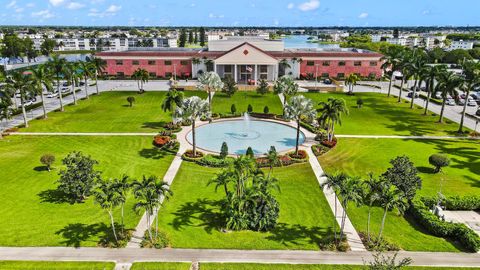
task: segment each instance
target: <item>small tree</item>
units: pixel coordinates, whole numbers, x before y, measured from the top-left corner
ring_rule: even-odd
[[[262,81],[261,79],[258,88],[257,86],[256,92],[259,94],[263,95],[267,93],[268,93],[269,89],[268,86],[268,82],[266,80],[262,79]]]
[[[421,188],[422,182],[420,177],[418,176],[418,172],[412,161],[406,156],[399,156],[394,159],[390,161],[392,167],[388,168],[386,172],[382,176],[390,183],[394,185],[403,193],[403,197],[407,198],[410,202],[414,198],[417,190]]]
[[[46,167],[48,171],[51,171],[51,166],[55,161],[55,156],[51,154],[45,154],[40,158],[40,162]]]
[[[446,155],[442,154],[434,154],[429,157],[429,162],[432,166],[436,167],[435,168],[434,172],[437,173],[441,171],[443,166],[444,167],[449,166],[450,161],[448,157]]]
[[[228,146],[226,142],[223,142],[221,147],[220,154],[220,158],[225,159],[227,157],[228,153]]]
[[[361,108],[364,103],[364,101],[360,98],[358,98],[356,103],[358,108]]]
[[[369,261],[368,268],[366,269],[373,270],[396,270],[401,269],[411,264],[412,263],[412,259],[407,257],[408,258],[403,258],[402,260],[398,260],[398,264],[397,261],[397,257],[398,253],[396,253],[392,256],[385,256],[380,253],[375,253],[377,254],[373,254],[374,261],[370,262]]]
[[[232,104],[231,107],[231,111],[232,115],[236,115],[235,114],[237,111],[235,104]]]
[[[269,113],[269,107],[267,106],[265,106],[263,110],[264,113],[267,114]]]
[[[94,185],[100,178],[100,172],[95,170],[93,166],[98,164],[98,162],[90,157],[83,154],[83,153],[74,151],[67,155],[61,162],[67,167],[59,173],[60,176],[58,189],[63,192],[75,201],[80,202],[84,201],[90,194],[91,190]]]
[[[251,104],[249,104],[247,108],[247,112],[250,113],[254,112],[253,111],[253,108]]]
[[[246,156],[252,158],[254,157],[254,152],[252,148],[250,147],[248,147],[246,151]]]
[[[134,102],[135,102],[135,98],[133,96],[129,96],[128,98],[127,96],[127,102],[128,102],[130,107],[132,107]]]
[[[228,97],[231,97],[238,89],[237,85],[234,79],[230,77],[226,77],[223,82],[224,84],[222,90]]]

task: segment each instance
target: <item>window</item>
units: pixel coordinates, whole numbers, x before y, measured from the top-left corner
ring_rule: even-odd
[[[370,66],[377,66],[377,61],[370,61]]]
[[[132,65],[139,65],[139,61],[137,60],[133,60],[132,63]]]
[[[169,78],[173,77],[171,72],[166,72],[165,74],[165,78]]]
[[[124,72],[118,72],[116,73],[117,77],[124,77]]]
[[[322,66],[330,66],[330,61],[323,61]]]
[[[168,66],[172,65],[172,61],[168,60],[165,60],[167,61],[164,61],[164,65]]]
[[[314,66],[314,61],[307,61],[307,64],[305,65],[310,66]]]
[[[183,66],[187,66],[188,65],[188,61],[184,60],[180,61],[180,64]]]
[[[268,78],[268,67],[265,65],[260,65],[259,68],[259,73],[260,71],[259,78],[260,79],[267,80]]]
[[[323,78],[329,78],[329,73],[322,73],[321,76]]]
[[[149,75],[151,78],[155,78],[156,77],[156,73],[154,72],[150,72]]]
[[[345,73],[338,73],[337,76],[337,78],[345,78]]]
[[[232,66],[230,65],[225,65],[224,68],[224,72],[227,73],[231,73],[232,71]]]
[[[265,65],[261,65],[260,68],[260,73],[267,73],[268,71],[268,67]]]
[[[346,62],[344,61],[339,61],[338,64],[338,66],[345,66],[346,64]]]
[[[157,62],[153,60],[149,60],[148,63],[148,65],[155,65],[156,63]]]
[[[360,61],[354,61],[354,66],[362,66],[362,62]]]
[[[123,61],[121,60],[116,60],[116,65],[123,65]]]

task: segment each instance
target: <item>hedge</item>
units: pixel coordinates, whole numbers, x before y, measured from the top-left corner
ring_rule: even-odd
[[[480,249],[480,236],[475,232],[463,224],[447,222],[443,221],[430,211],[424,203],[420,200],[415,200],[409,208],[409,212],[415,219],[418,222],[432,234],[436,236],[454,239],[459,241],[468,251],[474,252],[478,252]]]
[[[447,197],[442,199],[440,203],[448,210],[464,210],[471,211],[480,210],[480,195],[472,195],[470,196],[462,196],[464,197],[457,196],[453,196]],[[436,197],[420,197],[421,201],[428,207],[432,207],[437,204],[438,200]]]
[[[313,133],[317,133],[319,130],[319,129],[308,123],[301,121],[300,124],[300,126]]]

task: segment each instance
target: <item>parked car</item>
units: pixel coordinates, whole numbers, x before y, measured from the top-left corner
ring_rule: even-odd
[[[449,106],[454,106],[456,105],[455,100],[451,98],[447,98],[446,101],[446,103],[445,104]]]
[[[71,91],[69,87],[62,87],[61,90],[62,93],[69,93]]]
[[[48,94],[47,97],[48,98],[53,98],[58,97],[59,93],[58,95],[58,92],[52,92]]]
[[[476,114],[478,116],[480,116],[480,109],[477,109]]]
[[[64,87],[69,85],[69,83],[68,82],[64,82],[62,85],[63,87],[64,85]]]
[[[332,84],[332,81],[329,79],[324,79],[323,83],[328,85]]]
[[[34,104],[34,101],[32,100],[26,100],[23,105],[25,107],[29,106]]]
[[[467,101],[467,106],[468,106],[472,107],[477,106],[477,100],[476,102],[473,98],[469,98]]]
[[[413,91],[412,91],[408,93],[407,96],[407,97],[411,98],[413,95]],[[418,92],[415,92],[415,98],[419,98],[419,96]]]
[[[442,99],[442,97],[441,92],[436,92],[434,96],[435,96],[436,99]]]

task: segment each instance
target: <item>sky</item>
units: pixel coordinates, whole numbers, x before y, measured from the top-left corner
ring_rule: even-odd
[[[5,0],[0,0],[0,25],[66,25],[91,26],[248,26],[363,26],[480,26],[480,1],[475,0],[316,0],[159,0]]]

